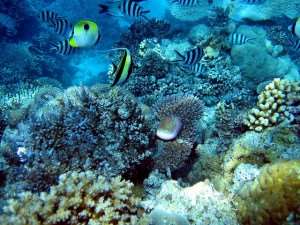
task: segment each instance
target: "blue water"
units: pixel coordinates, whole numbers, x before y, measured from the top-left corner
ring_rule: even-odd
[[[0,224],[30,225],[35,224],[88,224],[113,225],[120,224],[179,225],[247,225],[300,224],[300,195],[291,196],[299,191],[300,151],[300,5],[297,1],[273,0],[120,0],[1,0],[0,7]],[[267,173],[277,191],[273,196],[273,187],[262,182]],[[278,167],[278,174],[288,177],[283,184],[275,183],[285,178],[278,178],[271,172]],[[132,183],[132,187],[114,179],[119,176]],[[278,199],[278,209],[272,204]],[[292,169],[281,172],[280,167]],[[264,207],[254,202],[265,202]],[[137,201],[132,200],[131,195],[138,197]],[[262,190],[266,192],[262,195],[257,194]],[[119,190],[128,190],[120,194]]]

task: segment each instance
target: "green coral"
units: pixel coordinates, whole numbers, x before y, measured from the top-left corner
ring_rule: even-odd
[[[138,210],[137,205],[140,200],[133,195],[132,190],[133,184],[129,182],[121,180],[121,177],[116,177],[108,180],[102,176],[98,176],[90,170],[85,172],[69,172],[64,174],[59,177],[59,182],[57,186],[52,186],[49,193],[43,192],[39,194],[34,194],[30,192],[25,192],[20,195],[20,199],[12,199],[8,201],[8,205],[4,209],[4,215],[0,216],[1,225],[15,224],[13,225],[26,225],[30,224],[41,225],[56,225],[60,224],[71,225],[98,225],[137,224],[138,218],[137,214]]]

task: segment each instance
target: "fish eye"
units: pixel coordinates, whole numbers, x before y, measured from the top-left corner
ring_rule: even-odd
[[[84,24],[84,30],[89,30],[89,24]]]

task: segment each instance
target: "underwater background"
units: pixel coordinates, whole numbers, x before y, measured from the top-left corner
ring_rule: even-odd
[[[0,224],[27,225],[223,225],[300,225],[300,0],[42,0],[0,0]]]

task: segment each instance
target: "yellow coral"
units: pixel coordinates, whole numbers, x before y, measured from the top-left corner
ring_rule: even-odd
[[[282,224],[289,214],[290,213],[299,209],[300,205],[300,160],[292,160],[290,161],[285,161],[268,165],[262,168],[260,175],[251,183],[244,186],[235,198],[235,201],[237,205],[239,219],[242,225],[276,225]]]
[[[299,98],[300,92],[300,84],[295,82],[290,81],[277,78],[265,87],[263,92],[259,95],[258,99],[257,108],[253,108],[250,112],[245,120],[245,124],[252,130],[259,132],[263,131],[265,128],[274,126],[279,124],[285,121],[289,121],[293,120],[293,115],[290,113],[288,108],[293,102],[297,98]]]
[[[4,209],[4,215],[0,216],[1,225],[11,224],[18,225],[26,225],[30,224],[43,225],[71,224],[82,225],[92,224],[99,225],[136,224],[138,220],[137,215],[137,207],[138,199],[133,196],[132,191],[133,184],[126,181],[122,181],[120,176],[109,180],[101,176],[97,176],[91,171],[85,172],[71,172],[61,175],[57,186],[52,186],[49,193],[34,194],[29,192],[22,193],[19,200],[9,200],[7,205]]]

